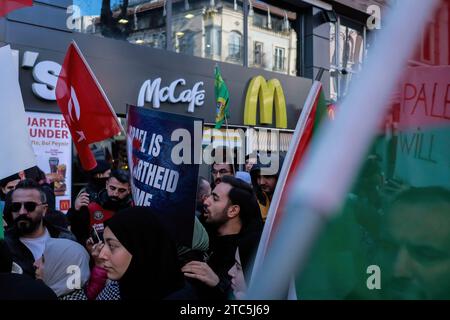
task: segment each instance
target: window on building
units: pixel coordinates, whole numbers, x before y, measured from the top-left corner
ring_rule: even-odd
[[[220,60],[221,52],[221,30],[220,26],[210,26],[205,28],[205,47],[204,51],[205,53],[205,57],[217,60]]]
[[[73,20],[70,27],[73,31],[92,34],[116,39],[125,40],[132,43],[154,47],[165,48],[166,41],[165,37],[166,23],[166,1],[162,0],[156,1],[153,0],[149,1],[135,0],[123,1],[113,0],[109,1],[95,0],[90,1],[80,0],[73,0]],[[155,33],[164,36],[164,39],[153,40]]]
[[[364,24],[359,24],[344,17],[338,17],[338,22],[330,24],[330,98],[335,101],[342,99],[346,95],[352,79],[361,70],[365,52],[365,34],[366,30]]]
[[[262,68],[269,71],[275,71],[295,76],[297,73],[297,34],[293,27],[292,27],[299,16],[296,12],[290,11],[283,8],[266,3],[263,1],[249,0],[248,29],[248,57],[249,65],[258,68]],[[275,52],[274,48],[282,49]]]
[[[194,36],[193,32],[189,31],[183,32],[179,32],[175,34],[175,51],[181,53],[192,55],[194,54]]]
[[[219,61],[227,61],[235,63],[241,59],[235,59],[236,55],[233,55],[233,60],[229,60],[228,41],[229,33],[234,30],[243,33],[243,5],[241,0],[174,0],[172,3],[172,43],[174,50],[186,53]],[[189,42],[190,49],[180,50],[180,41],[189,31],[191,34],[190,39],[183,39],[185,43]]]
[[[249,9],[248,22],[248,38],[244,39],[244,31],[243,0],[174,0],[169,3],[167,0],[107,0],[73,0],[73,5],[78,8],[74,14],[73,30],[105,37],[125,40],[131,43],[157,48],[168,48],[172,50],[200,57],[240,64],[244,64],[244,44],[247,48],[248,65],[269,70],[275,70],[291,75],[297,75],[297,35],[292,26],[298,18],[298,13],[287,10],[280,6],[270,5],[260,0],[248,0]],[[277,61],[278,65],[274,65],[272,50],[275,46],[285,48],[285,62]],[[167,35],[167,21],[171,21],[171,36]],[[254,47],[254,42],[264,43],[263,47]],[[168,36],[172,42],[167,43]],[[280,70],[280,63],[284,66]]]
[[[228,59],[232,61],[236,61],[240,62],[242,59],[242,36],[239,32],[235,31],[231,31],[229,36],[228,47]]]
[[[276,71],[285,71],[285,49],[280,47],[275,47],[274,60],[273,70]]]
[[[259,66],[263,65],[263,43],[261,42],[255,41],[254,44],[254,55],[253,64]]]

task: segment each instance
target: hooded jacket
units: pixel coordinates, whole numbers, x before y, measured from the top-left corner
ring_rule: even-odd
[[[259,174],[262,168],[269,168],[271,164],[263,164],[259,156],[258,155],[257,163],[253,165],[252,169],[250,171],[251,180],[253,188],[255,192],[260,208],[262,217],[265,222],[267,216],[270,205],[271,200],[267,194],[260,189],[262,188],[258,185],[257,180]],[[284,162],[284,155],[279,155],[279,162],[278,169],[275,175],[278,179],[280,173]],[[273,158],[276,155],[272,155]]]

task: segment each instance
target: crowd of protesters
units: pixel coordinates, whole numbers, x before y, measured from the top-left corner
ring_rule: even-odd
[[[268,174],[259,158],[248,158],[242,172],[232,163],[214,163],[211,167],[211,178],[198,177],[192,241],[190,245],[177,243],[171,236],[161,214],[150,207],[133,206],[130,174],[123,170],[112,170],[108,162],[98,161],[97,167],[89,173],[90,178],[87,186],[79,192],[67,214],[56,210],[52,184],[48,183],[44,173],[37,166],[0,180],[0,209],[3,213],[4,240],[0,240],[0,299],[121,300],[139,299],[168,300],[212,300],[245,299],[256,252],[284,159],[280,155],[278,169]],[[376,159],[370,158],[362,170],[364,179],[359,179],[354,191],[348,195],[347,206],[358,232],[357,250],[351,240],[353,235],[350,229],[334,230],[345,237],[331,237],[330,247],[334,247],[338,238],[340,250],[350,256],[382,264],[386,273],[383,279],[383,298],[400,298],[406,294],[413,298],[438,298],[450,296],[449,282],[448,239],[450,192],[441,188],[414,188],[396,185],[396,198],[382,197],[380,192],[390,185],[384,181]],[[310,292],[325,292],[315,276],[302,281],[304,295],[308,296]],[[368,298],[366,287],[350,286],[345,298]],[[385,256],[389,253],[382,245],[387,238],[398,253],[392,260]],[[434,233],[415,233],[415,227],[426,223]],[[428,249],[420,254],[410,245],[403,248],[405,240]],[[324,270],[323,262],[311,259],[316,271]],[[434,206],[432,211],[427,212],[431,202]]]
[[[129,172],[118,169],[112,170],[109,163],[99,160],[96,168],[89,172],[88,185],[80,191],[66,215],[56,209],[53,188],[42,171],[37,166],[1,180],[0,204],[5,232],[1,245],[1,268],[0,286],[11,290],[1,290],[0,299],[117,300],[137,299],[202,300],[216,300],[241,299],[245,297],[245,290],[262,230],[265,216],[261,215],[261,203],[257,195],[260,189],[269,200],[274,191],[265,188],[264,179],[254,177],[256,170],[250,171],[252,164],[258,170],[258,163],[249,161],[244,171],[236,171],[233,163],[216,163],[211,166],[211,179],[199,177],[195,211],[192,244],[188,246],[177,243],[166,229],[160,214],[149,207],[139,207],[133,205]]]

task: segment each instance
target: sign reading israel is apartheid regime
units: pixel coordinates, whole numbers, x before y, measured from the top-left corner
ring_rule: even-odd
[[[162,215],[163,221],[167,226],[173,237],[181,244],[192,245],[192,234],[194,219],[198,172],[199,170],[198,159],[201,153],[201,145],[203,120],[196,118],[146,109],[140,107],[130,106],[127,117],[127,147],[129,166],[131,175],[132,193],[135,205],[151,207],[152,211]]]

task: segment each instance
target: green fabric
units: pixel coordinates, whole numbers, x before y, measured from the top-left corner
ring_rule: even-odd
[[[425,158],[414,166],[407,166],[404,158],[399,157],[403,145],[398,143],[396,148],[391,147],[391,137],[379,135],[373,143],[354,183],[353,187],[340,211],[323,229],[311,252],[309,260],[296,280],[297,295],[299,299],[450,299],[450,191],[447,185],[438,184],[440,178],[427,176],[428,184],[414,185],[414,180],[425,172],[432,172],[429,167],[440,165],[429,161]],[[379,268],[380,289],[369,286],[376,284],[373,267]],[[411,176],[410,181],[397,179],[397,172],[400,168],[405,177]],[[444,136],[435,134],[433,143],[437,145]],[[396,167],[392,174],[387,174],[386,168]],[[430,131],[422,126],[421,131],[424,135]],[[430,155],[440,152],[444,148],[438,148]],[[450,130],[447,130],[445,137],[450,137]],[[433,134],[437,130],[432,128]],[[421,142],[425,144],[425,138]]]
[[[0,240],[4,238],[4,233],[3,220],[3,216],[4,202],[2,201],[0,201],[0,224],[1,222],[0,227]]]
[[[229,92],[227,87],[222,77],[218,65],[215,68],[215,89],[216,107],[216,111],[215,128],[218,129],[220,128],[225,120],[225,117],[230,118],[229,103]]]
[[[327,118],[327,101],[326,101],[324,92],[323,87],[320,91],[318,105],[317,103],[316,113],[314,119],[314,127],[313,132],[316,132],[319,125],[326,116]]]

